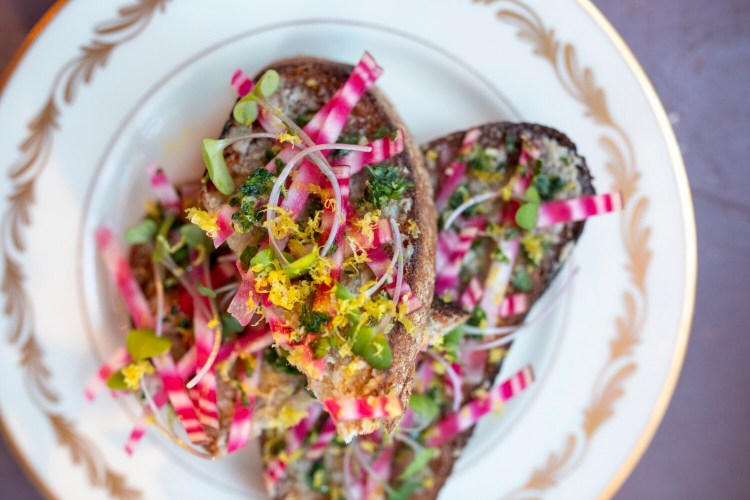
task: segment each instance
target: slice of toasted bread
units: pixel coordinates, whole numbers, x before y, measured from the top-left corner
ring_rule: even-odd
[[[490,123],[479,128],[481,133],[478,143],[483,148],[503,148],[515,140],[517,145],[507,159],[508,165],[517,164],[520,151],[520,138],[524,137],[541,147],[544,168],[564,176],[575,183],[575,188],[561,197],[572,197],[595,193],[591,175],[582,156],[577,153],[576,147],[566,135],[554,129],[536,124],[516,123]],[[528,294],[530,308],[543,295],[570,254],[571,248],[579,238],[584,228],[584,222],[577,222],[555,227],[556,240],[547,248],[539,265],[530,274],[533,285]],[[440,454],[430,463],[431,478],[430,487],[416,491],[411,498],[424,499],[436,498],[440,490],[448,479],[458,458],[474,432],[472,428],[439,447]],[[460,149],[465,132],[457,132],[422,146],[428,158],[428,168],[435,187],[439,189],[445,179],[445,164],[440,158],[454,158]],[[490,387],[500,371],[502,364],[502,356],[499,362],[486,364],[482,382],[464,385],[463,395],[470,395],[479,389],[486,389]],[[502,319],[498,326],[504,326],[523,323],[526,313]],[[505,295],[509,295],[519,291],[511,284]],[[565,157],[570,158],[568,165],[558,160]],[[430,151],[438,152],[438,159],[433,155]],[[562,170],[569,170],[565,175]],[[510,349],[508,344],[504,349]]]
[[[470,195],[480,194],[503,185],[517,168],[522,141],[539,147],[543,171],[566,178],[568,192],[555,194],[559,198],[569,198],[594,193],[591,176],[583,158],[577,153],[575,145],[563,133],[544,126],[520,123],[491,123],[479,127],[478,145],[482,148],[501,149],[507,153],[505,161],[508,167],[505,175],[489,181],[468,183]],[[562,224],[548,231],[553,237],[538,264],[530,270],[531,286],[527,293],[530,308],[544,293],[570,254],[570,250],[583,231],[584,222]],[[409,498],[430,499],[435,498],[448,479],[458,458],[472,435],[473,427],[438,447],[437,455],[419,478],[420,487],[410,494]],[[446,169],[455,159],[461,149],[465,132],[457,132],[426,144],[423,148],[435,193],[439,193],[446,178]],[[312,490],[309,479],[314,466],[310,461],[301,460],[288,470],[287,476],[277,489],[274,498],[330,498],[330,494]],[[457,297],[455,301],[435,299],[429,326],[431,343],[438,344],[441,337],[469,316],[469,311],[462,310]],[[477,390],[485,390],[491,387],[500,370],[504,355],[510,344],[494,352],[494,361],[488,356],[477,380],[464,383],[462,404],[473,397]],[[322,459],[329,491],[346,492],[341,468],[343,447],[334,443]],[[395,479],[403,472],[413,459],[413,449],[395,440],[396,449],[390,471],[391,487],[397,488],[404,485]],[[524,321],[526,313],[499,319],[498,326],[514,325]],[[483,280],[488,273],[487,259],[480,259],[482,264],[474,269],[474,274]],[[436,422],[452,412],[450,397],[443,402]],[[522,252],[514,266],[529,266],[527,259]],[[375,486],[376,495],[386,496],[383,489]],[[518,291],[511,283],[506,293],[512,294]],[[418,382],[414,388],[415,393],[425,390]],[[481,243],[476,245],[476,252],[482,253]],[[496,337],[487,336],[483,340],[490,340]],[[378,457],[377,449],[371,456]]]
[[[396,396],[405,408],[408,402],[414,375],[414,362],[428,318],[434,279],[435,214],[431,187],[422,156],[393,107],[377,88],[370,88],[354,108],[342,132],[342,137],[352,133],[371,141],[383,129],[405,131],[405,151],[386,161],[388,166],[397,166],[399,174],[412,183],[402,199],[393,205],[390,214],[397,222],[406,243],[404,279],[424,306],[409,316],[414,326],[411,333],[407,333],[402,324],[396,323],[387,335],[392,354],[392,364],[385,370],[374,369],[357,356],[333,350],[322,379],[310,380],[309,387],[320,401],[346,398],[366,398],[372,396]],[[273,105],[277,106],[290,118],[318,111],[345,82],[353,70],[352,66],[320,59],[301,57],[276,62],[270,66],[280,74],[280,87],[270,98]],[[225,150],[225,160],[236,186],[240,186],[250,174],[267,163],[266,153],[273,144],[272,140],[264,139],[248,143],[239,143]],[[341,422],[338,431],[347,436],[370,433],[381,425],[381,420],[365,420]],[[207,210],[215,213],[232,197],[222,195],[209,180],[204,187],[202,201]],[[227,240],[230,247],[238,256],[248,245],[257,245],[263,236],[259,230],[243,234],[234,234]],[[239,124],[231,116],[224,126],[221,138],[262,131],[256,122],[250,127]],[[355,276],[348,276],[342,280],[344,285],[355,292],[375,276],[362,265]],[[367,175],[363,172],[352,176],[350,188],[352,204],[363,197]],[[390,418],[385,423],[389,430],[394,428],[400,418]]]

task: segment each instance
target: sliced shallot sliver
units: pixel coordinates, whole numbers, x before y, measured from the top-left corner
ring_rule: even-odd
[[[104,364],[102,364],[96,374],[89,379],[84,388],[84,393],[87,400],[92,401],[95,399],[96,395],[106,384],[112,374],[120,370],[132,360],[130,355],[125,347],[119,347]]]
[[[134,324],[138,328],[150,328],[154,326],[154,318],[149,305],[143,293],[133,275],[128,261],[118,247],[111,230],[107,227],[101,226],[96,232],[96,241],[106,268],[119,290],[125,302]]]
[[[502,197],[502,193],[498,191],[496,192],[490,192],[475,196],[469,199],[454,210],[446,220],[443,226],[445,229],[450,228],[457,219],[469,208],[473,206],[484,202]]]
[[[384,249],[380,247],[375,247],[367,251],[368,261],[367,265],[378,279],[384,275],[388,270],[390,260]],[[400,297],[402,302],[406,296],[407,304],[407,314],[410,314],[422,307],[421,301],[411,289],[408,282],[403,281]],[[386,285],[385,289],[391,297],[395,297],[395,282]]]
[[[343,150],[366,151],[367,147],[347,144],[320,144],[322,145],[311,146],[297,153],[286,165],[278,177],[272,189],[268,202],[267,221],[271,221],[276,215],[275,208],[278,204],[282,189],[286,180],[297,163],[306,156],[326,150]],[[335,202],[335,209],[333,223],[329,237],[321,251],[322,256],[326,255],[335,241],[341,221],[342,198],[338,180],[332,169],[319,165],[333,187]],[[277,239],[269,231],[269,240],[279,260],[286,261]],[[285,202],[294,195],[294,184],[288,191]],[[294,206],[293,214],[299,213],[303,207]]]
[[[458,411],[451,414],[426,432],[426,446],[440,446],[476,424],[480,419],[493,411],[501,408],[503,404],[530,386],[534,380],[534,376],[531,366],[526,366],[504,382],[493,388],[484,396],[475,399],[467,403]]]
[[[161,166],[157,163],[150,163],[146,168],[148,173],[151,185],[155,193],[157,200],[164,208],[168,212],[174,214],[179,214],[182,206],[181,200],[174,186],[169,180]]]
[[[463,326],[465,333],[475,335],[505,335],[510,333],[514,333],[484,344],[478,344],[468,343],[462,346],[462,349],[471,350],[484,350],[508,344],[515,339],[517,332],[522,329],[533,325],[547,317],[555,308],[565,294],[567,289],[571,284],[577,275],[579,268],[577,267],[572,270],[570,274],[555,291],[547,293],[549,298],[544,308],[540,311],[535,311],[533,318],[527,320],[522,323],[513,325],[496,327],[482,328],[474,327],[467,325]]]
[[[344,84],[301,131],[300,137],[309,146],[317,144],[333,142],[341,133],[351,111],[364,94],[375,82],[382,73],[382,69],[377,64],[369,53],[365,53]],[[291,200],[288,195],[284,201],[283,208],[290,210],[297,217],[310,194],[304,188],[307,184],[321,185],[321,174],[317,172],[314,162],[305,161],[289,188],[290,193],[298,194]],[[282,162],[287,163],[292,156],[293,146],[287,145],[277,156]],[[276,157],[266,166],[271,171],[275,170]],[[329,121],[329,115],[335,110],[337,119],[333,121]],[[321,133],[323,126],[327,127],[325,133]],[[350,109],[348,113],[343,113],[346,109]],[[328,153],[322,152],[323,157]]]
[[[569,200],[559,200],[542,203],[539,208],[539,215],[536,227],[542,228],[551,226],[556,224],[581,221],[593,216],[600,215],[623,209],[624,205],[623,197],[621,192],[616,192],[606,193],[582,197]]]
[[[473,242],[478,236],[483,227],[477,224],[464,226],[458,234],[458,242],[450,253],[449,260],[445,266],[441,268],[436,268],[436,275],[435,292],[438,296],[448,293],[457,293],[460,280],[460,273],[464,259],[469,251]],[[443,231],[439,237],[448,232],[452,233],[452,230],[447,229]]]
[[[390,134],[365,145],[371,148],[371,152],[351,152],[331,162],[333,166],[346,165],[351,166],[351,174],[353,175],[362,171],[365,165],[377,165],[401,153],[404,149],[404,134],[402,129],[398,129],[394,135]]]
[[[274,134],[279,134],[287,130],[287,128],[284,122],[266,110],[266,109],[261,107],[259,110],[257,121],[266,132]]]
[[[331,415],[335,422],[353,421],[365,419],[379,419],[400,416],[403,410],[400,400],[395,396],[387,396],[377,397],[373,396],[365,398],[344,398],[335,400],[331,399],[323,402],[324,406]]]

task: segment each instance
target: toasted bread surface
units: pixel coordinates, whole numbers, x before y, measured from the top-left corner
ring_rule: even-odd
[[[319,400],[389,395],[397,395],[405,408],[408,403],[414,375],[414,361],[428,317],[434,282],[435,218],[432,189],[421,154],[392,105],[377,88],[371,88],[355,107],[342,132],[342,136],[356,134],[371,139],[384,127],[390,130],[405,129],[405,151],[386,161],[386,165],[399,167],[399,174],[413,183],[397,206],[394,214],[406,242],[406,253],[404,278],[424,306],[410,316],[417,334],[408,334],[399,322],[387,335],[393,358],[392,366],[385,370],[376,370],[360,359],[334,354],[321,380],[310,380],[310,388]],[[269,68],[275,69],[281,77],[280,87],[270,99],[290,117],[317,112],[345,82],[354,67],[348,65],[314,58],[301,57],[276,62],[258,74],[262,75]],[[239,143],[225,150],[225,161],[238,187],[252,172],[266,164],[266,152],[272,145],[271,140],[258,140],[250,143]],[[209,181],[205,185],[202,201],[208,211],[217,211],[230,198],[221,194]],[[340,424],[340,433],[350,435],[370,433],[381,425],[380,421],[363,420]],[[259,232],[232,235],[228,241],[230,248],[239,255],[246,246],[258,244]],[[261,131],[258,124],[248,127],[239,124],[230,116],[221,133],[221,138]],[[352,201],[361,199],[365,188],[365,173],[353,175],[350,188]],[[364,268],[361,274],[345,283],[351,290],[371,277]],[[386,420],[386,428],[392,430],[400,418]],[[409,232],[410,220],[416,224],[417,232]],[[359,361],[362,366],[352,371],[351,364]]]

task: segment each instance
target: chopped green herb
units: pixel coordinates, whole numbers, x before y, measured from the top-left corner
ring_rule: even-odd
[[[315,114],[314,112],[306,111],[306,110],[297,115],[294,121],[299,127],[303,128],[314,118]]]
[[[431,460],[439,455],[439,451],[435,448],[422,448],[416,452],[412,461],[409,465],[399,477],[402,480],[407,479],[417,474],[426,468]]]
[[[360,133],[352,133],[350,134],[343,134],[338,138],[337,142],[344,144],[359,144],[363,137]],[[350,152],[346,150],[334,150],[330,152],[329,157],[330,161],[333,161],[346,155]]]
[[[517,266],[514,271],[511,281],[512,285],[517,289],[522,292],[529,292],[533,289],[533,284],[529,273],[525,266]]]
[[[322,326],[332,319],[329,314],[322,312],[311,310],[303,303],[300,318],[300,325],[309,333],[321,333]]]
[[[212,298],[216,298],[217,295],[215,291],[208,288],[200,284],[196,284],[196,288],[199,294],[203,296]]]
[[[538,173],[533,180],[533,184],[538,191],[541,198],[546,201],[553,199],[555,195],[565,187],[566,183],[560,176],[549,176],[543,173]]]
[[[500,248],[496,248],[491,254],[491,258],[495,261],[503,263],[510,263],[510,259],[503,252]]]
[[[262,196],[268,194],[271,190],[274,184],[276,177],[264,167],[262,167],[257,169],[251,174],[240,188],[240,192],[245,196]]]
[[[330,492],[326,470],[322,460],[314,462],[308,474],[308,482],[311,488],[315,491],[325,494]]]
[[[240,256],[240,263],[243,269],[243,270],[247,271],[249,269],[252,258],[256,255],[258,251],[258,247],[248,246],[242,252]]]
[[[151,219],[144,219],[143,221],[125,230],[125,238],[128,243],[132,245],[146,243],[151,241],[157,232],[157,223]]]
[[[366,200],[378,208],[382,208],[387,204],[389,200],[396,200],[401,198],[406,190],[414,184],[398,175],[399,168],[395,166],[382,166],[372,167],[368,165],[366,168],[370,178],[366,181],[365,196]]]
[[[506,150],[509,154],[513,152],[515,150],[517,138],[513,135],[509,134],[505,136],[505,144]]]
[[[290,364],[288,362],[284,356],[275,349],[265,349],[264,359],[272,368],[282,373],[295,374],[299,373],[297,369]]]
[[[470,151],[467,157],[467,167],[470,171],[493,172],[498,171],[500,166],[495,155],[489,153],[487,149],[480,147],[482,146],[475,145]]]
[[[464,184],[460,184],[454,191],[449,198],[448,203],[448,207],[453,210],[457,209],[461,205],[467,201],[471,196],[468,187]]]
[[[412,394],[408,405],[427,422],[431,422],[438,414],[440,410],[439,405],[432,399],[426,395],[413,393]]]
[[[331,344],[328,337],[320,337],[311,343],[311,347],[313,351],[314,359],[320,359],[326,356],[330,351]]]
[[[380,126],[376,131],[373,136],[373,140],[378,140],[387,136],[395,132],[395,130],[392,130],[385,126]]]
[[[480,306],[476,306],[473,310],[467,322],[468,325],[476,327],[481,327],[483,323],[487,321],[487,315],[484,310]]]
[[[186,243],[192,248],[196,248],[201,246],[206,247],[210,240],[206,235],[205,232],[196,225],[191,223],[181,226],[179,230]]]

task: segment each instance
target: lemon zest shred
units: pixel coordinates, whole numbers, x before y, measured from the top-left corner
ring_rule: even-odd
[[[270,207],[275,211],[276,215],[272,218],[263,222],[263,227],[273,234],[276,239],[282,239],[291,235],[295,235],[300,233],[299,228],[292,215],[291,211],[279,206]]]
[[[154,369],[150,362],[145,360],[135,363],[131,363],[122,368],[122,372],[126,386],[130,389],[135,391],[139,388],[140,382],[144,375],[150,375],[154,373]]]
[[[207,234],[212,239],[216,237],[220,228],[218,224],[218,215],[193,207],[186,210],[187,216],[191,223],[195,224]]]
[[[287,142],[296,145],[301,145],[301,140],[297,134],[292,134],[285,130],[276,135],[276,139],[281,143]]]

